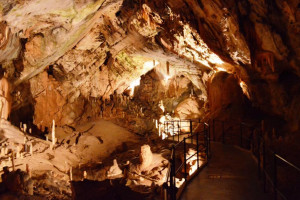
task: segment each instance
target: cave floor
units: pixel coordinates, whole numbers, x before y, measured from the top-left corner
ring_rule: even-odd
[[[258,181],[257,169],[257,165],[252,157],[250,152],[246,151],[234,146],[221,144],[222,143],[211,142],[211,148],[212,156],[208,164],[187,186],[181,197],[181,200],[192,200],[196,199],[211,200],[218,200],[216,199],[225,200],[246,200],[271,199],[272,196],[263,192],[262,182]]]

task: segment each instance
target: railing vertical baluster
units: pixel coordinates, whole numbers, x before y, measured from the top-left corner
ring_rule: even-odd
[[[164,133],[167,134],[168,134],[168,120],[166,123],[166,129],[164,129]]]
[[[207,161],[209,159],[210,153],[210,131],[208,131],[208,136],[207,141],[208,139],[207,143],[208,147],[207,156]],[[208,130],[210,130],[210,126],[208,126]]]
[[[190,132],[191,136],[193,132],[192,129],[192,120],[190,120]]]
[[[224,126],[224,121],[222,121],[222,142],[224,145],[225,141],[225,126],[224,128],[225,124]]]
[[[187,162],[186,157],[186,138],[184,138],[184,177],[186,182],[187,180],[187,169],[186,160]]]
[[[180,123],[179,121],[178,126],[178,143],[180,140],[181,128]]]
[[[243,147],[243,127],[241,122],[240,125],[240,146]]]
[[[274,200],[277,200],[277,159],[275,151],[273,154],[274,164],[274,175],[273,179],[274,177],[273,184],[274,196]]]
[[[258,161],[258,176],[260,180],[261,178],[261,150],[260,152],[261,148],[260,149],[261,145],[260,138],[259,134],[255,137],[257,137],[257,145],[258,159],[257,157]],[[252,134],[254,137],[254,127],[252,130]]]
[[[174,194],[173,188],[174,190],[173,183],[173,164],[171,164],[171,166],[170,171],[171,169],[170,174],[170,194],[171,192],[170,196],[172,200],[173,198],[173,192]],[[171,161],[171,163],[173,163],[173,159],[175,158],[172,158]]]
[[[265,149],[265,143],[264,138],[262,138],[263,142],[263,154],[262,152],[263,159],[263,178],[264,188],[264,192],[266,192],[266,173],[265,175],[266,172],[266,168],[265,170],[266,164],[266,157],[265,152],[266,154]]]
[[[175,138],[174,129],[173,127],[173,131],[172,134],[173,132],[172,138],[173,136],[173,141],[175,141]],[[171,121],[171,125],[172,127],[172,123],[175,123]],[[171,127],[171,129],[172,129],[172,128]]]
[[[172,200],[176,200],[176,178],[175,169],[176,171],[175,164],[176,155],[175,152],[175,146],[172,147],[173,152],[172,150],[173,153],[172,158],[171,162],[172,160],[171,173],[170,183],[171,191],[171,198]],[[171,183],[172,180],[172,185]]]
[[[190,131],[191,139],[191,143],[193,143],[193,135],[192,137],[193,131],[193,122],[190,118]]]

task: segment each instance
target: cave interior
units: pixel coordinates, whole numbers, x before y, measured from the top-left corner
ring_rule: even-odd
[[[279,199],[278,190],[287,199],[300,199],[300,174],[297,170],[300,165],[300,26],[300,3],[296,0],[109,0],[8,0],[0,2],[0,164],[1,173],[0,199],[172,199],[172,184],[167,185],[171,170],[169,166],[182,162],[185,169],[178,175],[174,175],[175,187],[178,191],[190,175],[209,166],[210,157],[223,152],[214,151],[214,145],[238,146],[252,153],[261,175],[272,174],[271,181],[276,179],[276,186],[266,186],[269,193]],[[265,156],[265,148],[272,152]]]

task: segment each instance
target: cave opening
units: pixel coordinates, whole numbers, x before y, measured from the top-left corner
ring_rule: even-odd
[[[0,1],[0,166],[1,172],[0,199],[199,199],[300,199],[299,141],[300,135],[300,96],[299,39],[300,11],[297,1],[291,0],[276,1],[230,0],[222,2],[215,0],[168,0],[164,1],[98,0],[75,1],[34,0]]]

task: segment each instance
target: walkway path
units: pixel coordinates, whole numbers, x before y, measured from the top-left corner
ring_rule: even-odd
[[[211,143],[211,147],[212,157],[207,166],[189,183],[181,197],[182,200],[260,200],[271,199],[270,195],[264,193],[262,185],[258,180],[257,171],[257,166],[251,155],[251,153],[230,145],[224,145],[220,143]]]

